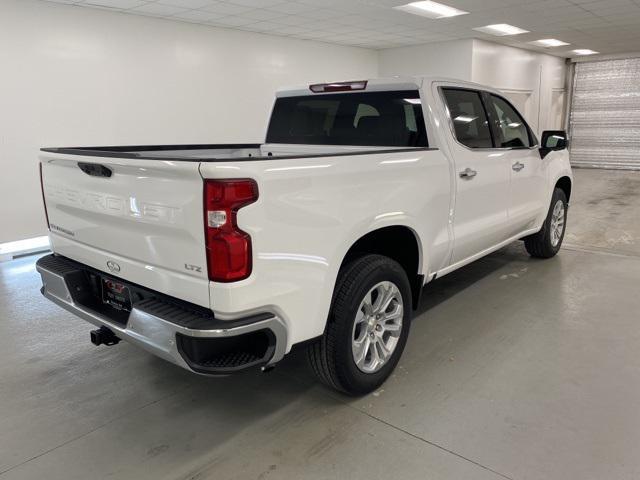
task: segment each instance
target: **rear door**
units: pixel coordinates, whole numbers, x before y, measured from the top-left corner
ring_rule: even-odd
[[[203,201],[203,181],[199,172],[199,162],[164,160],[142,160],[49,153],[43,153],[41,157],[44,193],[50,225],[52,247],[55,252],[119,278],[204,306],[209,306],[209,286],[204,238]]]
[[[497,148],[501,149],[504,153],[504,158],[509,163],[510,185],[508,212],[509,227],[507,236],[513,236],[534,227],[536,221],[544,207],[546,191],[546,183],[542,160],[538,151],[536,138],[520,113],[505,98],[488,92],[485,97],[485,103],[488,107]]]
[[[494,150],[489,120],[481,92],[476,90],[456,87],[440,87],[440,93],[445,105],[451,132],[450,143],[455,165],[456,198],[453,224],[454,230],[454,243],[452,263],[457,263],[475,255],[503,241],[507,234],[507,214],[509,193],[510,167],[505,156]]]

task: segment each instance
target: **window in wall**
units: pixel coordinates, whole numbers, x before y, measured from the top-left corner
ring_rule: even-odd
[[[524,148],[532,146],[528,127],[522,116],[504,99],[495,95],[491,95],[491,104],[496,117],[497,137],[497,146],[504,148]]]
[[[267,134],[267,143],[313,144],[322,145],[390,146],[395,147],[428,147],[426,130],[418,91],[390,91],[388,92],[372,92],[329,94],[315,96],[283,97],[276,100]]]
[[[460,143],[470,148],[491,148],[493,145],[487,115],[482,102],[479,92],[475,91],[449,88],[445,88],[443,92],[453,125],[456,138]]]

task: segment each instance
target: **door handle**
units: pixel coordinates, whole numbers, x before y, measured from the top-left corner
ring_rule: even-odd
[[[112,176],[112,170],[100,164],[87,163],[83,162],[78,162],[78,167],[85,173],[91,176],[102,177],[106,177],[108,178]]]
[[[466,169],[459,173],[460,178],[467,179],[472,179],[477,175],[477,171],[474,170],[470,168],[466,168]]]
[[[519,162],[516,162],[516,163],[512,165],[512,169],[517,172],[518,172],[525,168],[525,165]]]

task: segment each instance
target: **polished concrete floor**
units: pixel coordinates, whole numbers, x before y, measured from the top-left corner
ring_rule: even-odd
[[[400,367],[380,391],[360,399],[346,398],[315,384],[300,355],[292,355],[270,374],[254,372],[221,379],[199,378],[127,344],[97,348],[88,343],[89,326],[40,297],[39,280],[30,257],[0,265],[0,480],[19,479],[344,479],[640,479],[640,173],[577,170],[566,246],[554,260],[530,260],[519,242],[428,286]]]

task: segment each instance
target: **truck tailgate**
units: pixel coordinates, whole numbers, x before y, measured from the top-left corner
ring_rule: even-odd
[[[209,308],[209,286],[204,238],[203,209],[203,185],[198,162],[180,162],[165,160],[140,160],[45,153],[41,154],[43,189],[51,232],[52,249],[57,253],[123,279]]]

